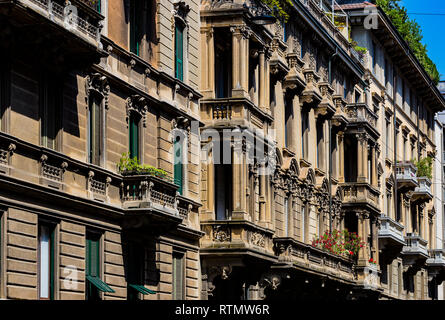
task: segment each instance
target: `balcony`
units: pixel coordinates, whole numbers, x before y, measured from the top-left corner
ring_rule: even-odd
[[[170,182],[151,175],[146,174],[144,175],[124,175],[121,183],[120,194],[123,209],[127,209],[128,216],[142,218],[141,222],[136,218],[137,223],[147,223],[153,226],[168,224],[177,224],[181,223],[184,216],[184,212],[179,213],[178,206],[177,186]]]
[[[77,61],[83,58],[92,58],[96,59],[105,56],[101,42],[101,33],[102,21],[104,17],[82,1],[78,0],[65,1],[61,0],[20,0],[12,1],[0,0],[0,15],[6,15],[7,20],[10,22],[13,30],[14,36],[21,39],[20,45],[26,46],[29,52],[35,49],[57,48],[58,57],[66,55]],[[45,43],[45,47],[42,47],[42,43]]]
[[[351,182],[341,184],[343,195],[343,206],[349,207],[353,207],[360,206],[368,207],[374,211],[379,211],[379,198],[380,192],[367,183]]]
[[[209,257],[222,255],[243,260],[244,257],[249,257],[258,261],[264,261],[275,262],[276,258],[273,251],[272,231],[259,226],[249,221],[243,220],[235,220],[213,221],[214,220],[201,222],[201,230],[206,234],[201,240],[201,256],[205,256]]]
[[[390,251],[395,251],[395,256],[401,251],[403,246],[406,244],[405,239],[403,234],[404,226],[387,216],[383,215],[379,217],[380,223],[380,227],[378,231],[379,244],[379,248],[383,250]]]
[[[217,99],[211,99],[201,100],[201,119],[206,127],[235,127],[240,126],[250,128],[254,127],[262,129],[264,121],[271,121],[272,117],[270,113],[257,107],[250,99],[244,98],[219,98]]]
[[[421,264],[429,257],[427,247],[427,241],[420,237],[418,234],[408,233],[406,237],[405,236],[406,244],[402,250],[402,255],[404,262],[404,264],[408,265]]]
[[[412,201],[428,201],[432,199],[433,195],[431,191],[431,181],[429,178],[425,177],[418,177],[417,179],[419,186],[415,188],[415,189],[412,195]]]
[[[428,269],[428,274],[431,276],[436,277],[436,280],[439,280],[439,285],[445,278],[445,253],[444,249],[432,249],[434,250],[430,250],[430,257],[426,260],[426,264]]]
[[[374,130],[376,130],[378,117],[367,105],[366,103],[354,103],[352,104],[348,104],[345,109],[345,112],[348,118],[351,123],[362,123],[367,125]]]
[[[417,187],[419,186],[418,180],[416,175],[417,169],[413,163],[409,162],[398,162],[396,165],[396,176],[398,189],[409,189],[413,190]]]
[[[344,280],[342,281],[354,282],[354,273],[353,271],[354,261],[349,258],[333,254],[303,243],[292,238],[274,238],[273,241],[276,255],[278,255],[278,264],[282,268],[295,268],[306,270],[310,272],[316,272],[322,276],[330,276]]]

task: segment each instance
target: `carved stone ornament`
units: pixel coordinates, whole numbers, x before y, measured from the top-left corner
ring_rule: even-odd
[[[231,240],[231,231],[230,227],[221,225],[217,225],[213,226],[213,232],[212,230],[213,236],[213,241],[220,242],[230,242]]]
[[[131,112],[135,112],[140,115],[143,123],[143,126],[146,127],[146,114],[148,110],[148,102],[146,98],[142,96],[136,94],[131,96],[127,98],[126,103],[126,120],[128,124]]]
[[[87,98],[86,96],[87,107],[89,104],[89,98],[91,94],[95,94],[102,98],[103,98],[103,102],[105,109],[108,109],[108,102],[110,90],[110,87],[108,83],[108,79],[103,75],[99,73],[95,73],[87,76],[86,79],[86,90]]]
[[[252,232],[250,236],[250,242],[251,244],[257,246],[262,247],[264,248],[266,243],[264,234],[263,234],[259,232]]]

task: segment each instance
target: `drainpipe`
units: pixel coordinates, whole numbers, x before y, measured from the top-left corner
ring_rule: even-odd
[[[332,132],[332,122],[329,118],[328,123],[329,131],[328,136],[329,134],[328,141],[329,141],[328,146],[329,158],[328,156],[329,162],[329,167],[328,171],[329,177],[329,231],[332,232],[332,155],[331,148],[332,144],[331,139],[332,135],[331,130]],[[330,56],[329,60],[328,69],[328,79],[330,85],[332,82],[332,60],[338,55],[338,51],[337,46],[334,54]]]

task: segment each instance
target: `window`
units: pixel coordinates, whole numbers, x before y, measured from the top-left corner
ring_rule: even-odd
[[[176,300],[184,300],[185,298],[185,293],[184,268],[184,253],[174,252],[173,253],[173,276],[172,281],[173,291],[173,299]]]
[[[284,204],[283,209],[284,215],[283,219],[284,229],[283,227],[284,232],[284,236],[287,237],[289,236],[289,198],[287,195],[284,199]]]
[[[300,224],[301,232],[301,239],[299,239],[303,242],[305,242],[306,232],[306,216],[307,204],[303,204],[302,206],[301,219],[301,226]]]
[[[93,93],[90,95],[89,108],[89,162],[96,165],[100,165],[101,163],[102,140],[103,122],[103,118],[101,110],[102,99],[100,98],[98,94]]]
[[[232,169],[230,164],[214,164],[215,176],[215,196],[215,206],[216,220],[225,220],[229,219],[232,207]]]
[[[361,101],[361,93],[357,90],[355,90],[355,103],[360,103]]]
[[[387,210],[386,215],[389,217],[391,217],[391,201],[392,203],[391,196],[391,192],[390,194],[387,190],[387,196],[386,194],[387,202]]]
[[[101,2],[103,1],[99,0],[96,0],[95,8],[98,13],[101,13]]]
[[[231,88],[231,81],[232,63],[231,59],[232,55],[232,44],[231,33],[226,29],[220,29],[214,32],[215,61],[215,98],[224,98],[229,97]]]
[[[174,142],[174,180],[175,184],[179,186],[178,192],[182,195],[183,193],[183,144],[182,140],[180,136],[177,136]]]
[[[403,160],[405,163],[406,159],[407,145],[407,139],[405,138],[403,138]]]
[[[288,35],[288,24],[283,22],[282,27],[283,25],[283,42],[287,43]]]
[[[43,223],[39,223],[39,248],[38,246],[39,253],[39,298],[46,300],[54,300],[55,269],[55,229],[53,225]]]
[[[130,11],[129,13],[130,17],[129,22],[130,20],[130,51],[135,54],[139,56],[140,54],[142,35],[142,22],[143,4],[143,0],[130,0]]]
[[[345,76],[343,79],[343,97],[346,101],[348,93],[348,89],[347,80]]]
[[[386,139],[385,143],[386,157],[389,158],[390,158],[390,151],[389,147],[390,141],[390,121],[387,120],[385,123],[386,123],[386,135],[385,139]]]
[[[301,124],[302,132],[302,157],[307,160],[308,154],[308,144],[309,124],[309,116],[307,111],[302,111],[301,116],[302,126]]]
[[[60,126],[61,98],[61,89],[58,85],[57,81],[52,81],[47,78],[41,81],[41,89],[40,93],[41,97],[41,142],[43,146],[55,150],[58,148],[57,141],[57,137]]]
[[[291,125],[292,119],[292,100],[290,97],[286,96],[285,103],[285,137],[284,135],[285,141],[285,147],[288,148],[289,146],[290,139],[291,135],[291,131],[292,123]]]
[[[155,294],[156,292],[149,289],[145,287],[144,283],[145,265],[145,249],[141,246],[132,242],[131,244],[127,245],[128,259],[128,265],[127,280],[128,284],[127,293],[127,300],[139,300],[139,294],[147,295],[150,294]]]
[[[140,115],[134,112],[131,112],[129,120],[129,146],[130,158],[134,158],[135,157],[139,159],[140,158],[139,147],[139,133]]]
[[[100,244],[101,236],[99,233],[91,232],[87,232],[86,237],[86,300],[100,300],[100,292],[115,292],[106,283],[101,280],[101,257]]]
[[[323,152],[324,142],[324,130],[323,121],[317,121],[316,125],[317,129],[316,128],[317,140],[316,152],[317,158],[317,167],[320,169],[324,169],[324,156]]]
[[[175,77],[180,80],[183,81],[184,57],[184,25],[176,19],[175,32]]]

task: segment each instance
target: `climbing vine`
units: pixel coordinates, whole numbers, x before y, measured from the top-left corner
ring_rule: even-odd
[[[396,28],[410,47],[419,61],[435,84],[437,85],[440,79],[440,75],[434,62],[428,57],[426,45],[422,44],[423,34],[422,36],[422,31],[418,23],[414,20],[409,18],[406,8],[400,4],[400,0],[376,0],[376,4],[387,14]]]

